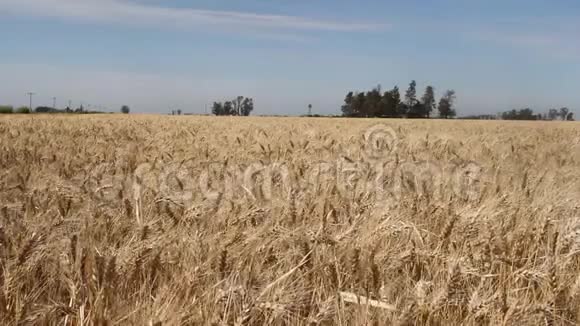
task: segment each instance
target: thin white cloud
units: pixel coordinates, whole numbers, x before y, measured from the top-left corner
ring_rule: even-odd
[[[338,32],[378,30],[387,26],[383,24],[358,23],[312,19],[295,16],[259,14],[245,12],[208,10],[164,7],[122,0],[0,0],[0,12],[18,15],[41,17],[49,17],[72,20],[147,26],[181,27],[190,28],[211,25],[215,26],[240,28],[265,29],[340,31]]]
[[[570,41],[575,38],[576,33],[571,31],[524,31],[504,29],[501,30],[492,28],[482,29],[469,33],[478,40],[495,43],[502,46],[506,46],[523,49],[525,51],[530,51],[531,54],[539,54],[556,59],[563,59],[568,60],[572,58],[575,62],[580,54],[580,47],[577,42]]]
[[[401,18],[394,23],[401,29],[407,29],[416,33],[438,35],[448,35],[448,37],[459,37],[468,42],[473,42],[475,46],[489,45],[500,48],[519,50],[525,55],[540,56],[558,60],[563,60],[577,62],[580,57],[580,42],[575,41],[580,33],[580,17],[574,16],[567,16],[555,17],[551,16],[543,17],[527,16],[494,17],[488,17],[478,20],[461,19],[453,20]]]

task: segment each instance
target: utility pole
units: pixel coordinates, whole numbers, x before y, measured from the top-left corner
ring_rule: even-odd
[[[36,94],[32,92],[29,92],[25,94],[29,96],[29,103],[30,107],[29,107],[31,114],[33,110],[32,105],[32,99],[33,95],[34,95]]]
[[[56,97],[51,98],[53,99],[53,109],[56,109]]]

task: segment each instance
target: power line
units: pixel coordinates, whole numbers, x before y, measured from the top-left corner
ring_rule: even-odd
[[[37,95],[36,94],[32,92],[29,92],[25,94],[29,96],[29,103],[30,107],[29,107],[31,112],[33,111],[32,104],[32,99],[33,95]]]

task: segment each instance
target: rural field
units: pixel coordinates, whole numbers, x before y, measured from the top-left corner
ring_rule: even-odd
[[[525,122],[306,118],[259,118],[127,115],[16,115],[0,119],[0,325],[521,325],[580,325],[580,124],[572,122]]]

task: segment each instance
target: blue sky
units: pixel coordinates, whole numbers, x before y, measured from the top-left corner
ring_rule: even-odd
[[[380,83],[384,89],[398,85],[403,89],[415,78],[421,91],[430,83],[440,94],[447,89],[456,89],[458,96],[457,108],[460,114],[493,113],[513,108],[529,107],[541,112],[553,107],[567,106],[580,115],[580,3],[576,0],[475,0],[409,1],[282,0],[0,0],[0,103],[18,105],[27,104],[26,91],[35,92],[34,105],[51,105],[53,95],[61,105],[71,100],[76,107],[80,102],[117,111],[122,104],[129,104],[135,112],[167,113],[172,109],[202,113],[206,104],[244,95],[255,98],[256,114],[302,114],[311,102],[316,113],[339,113],[344,95],[351,90],[367,90]]]

